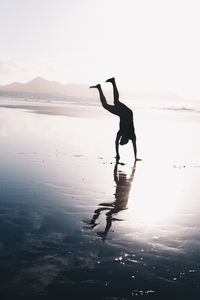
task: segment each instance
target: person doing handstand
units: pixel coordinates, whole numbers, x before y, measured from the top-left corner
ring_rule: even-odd
[[[126,105],[119,101],[119,93],[115,82],[115,78],[114,77],[107,80],[105,81],[112,83],[113,87],[114,101],[114,105],[110,105],[108,104],[104,95],[100,84],[94,85],[96,86],[92,86],[89,88],[97,88],[99,92],[100,100],[102,104],[103,107],[110,112],[120,117],[119,131],[117,132],[116,141],[115,139],[116,158],[117,162],[120,158],[119,151],[119,144],[123,145],[127,144],[130,139],[132,141],[135,158],[136,161],[137,159],[137,152],[136,139],[135,130],[133,122],[133,113],[131,109],[126,106]]]

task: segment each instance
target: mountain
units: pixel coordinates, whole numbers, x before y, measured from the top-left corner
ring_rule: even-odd
[[[53,81],[49,81],[41,77],[37,77],[32,80],[26,83],[21,83],[15,82],[8,85],[2,86],[0,86],[0,91],[2,92],[17,93],[30,94],[43,95],[60,96],[72,99],[77,98],[81,99],[84,98],[90,99],[97,98],[97,92],[96,94],[94,90],[89,90],[89,85],[85,84],[62,84],[58,82]]]
[[[16,82],[10,84],[9,85],[3,86],[0,87],[2,91],[2,89],[5,90],[3,89],[8,90],[16,90],[20,89],[23,85],[23,84]]]
[[[71,100],[75,99],[80,100],[95,100],[99,102],[99,96],[96,90],[92,89],[93,90],[89,89],[89,85],[85,84],[75,84],[77,83],[64,84],[54,81],[49,81],[41,77],[37,77],[32,80],[26,83],[21,83],[15,82],[4,86],[0,86],[0,92],[12,93],[29,94],[33,94],[38,96],[47,95],[45,96],[63,97]],[[120,91],[120,99],[129,100],[162,100],[175,101],[186,100],[175,93],[153,92],[126,92]],[[112,90],[104,90],[107,100],[113,102]]]

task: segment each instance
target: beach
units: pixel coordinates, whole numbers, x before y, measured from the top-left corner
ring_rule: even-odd
[[[0,256],[1,262],[0,281],[0,294],[3,299],[131,299],[135,298],[140,299],[198,299],[200,295],[200,256],[199,252],[200,240],[199,200],[200,194],[199,184],[200,172],[200,143],[199,139],[200,125],[200,115],[198,111],[145,108],[133,108],[138,150],[138,156],[141,160],[134,164],[132,144],[120,147],[120,164],[116,165],[114,143],[119,121],[117,117],[110,114],[98,106],[63,104],[7,103],[0,104],[0,167]]]

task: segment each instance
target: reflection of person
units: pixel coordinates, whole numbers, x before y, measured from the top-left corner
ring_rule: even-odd
[[[102,203],[98,205],[102,206],[104,206],[94,211],[94,214],[92,218],[87,224],[89,225],[88,229],[92,229],[99,224],[96,222],[102,211],[107,210],[109,211],[106,214],[106,225],[105,230],[101,232],[97,232],[98,235],[102,237],[103,240],[105,240],[108,233],[112,225],[112,221],[122,221],[122,219],[115,218],[112,216],[123,210],[127,209],[127,205],[131,188],[132,181],[133,181],[136,168],[136,163],[135,163],[131,173],[130,178],[127,178],[127,177],[126,173],[117,170],[118,166],[117,162],[116,162],[114,170],[114,180],[116,184],[116,190],[114,195],[115,197],[115,201],[111,203]]]
[[[127,144],[129,140],[131,140],[133,145],[135,160],[137,160],[137,153],[136,138],[135,131],[133,123],[133,113],[131,109],[126,106],[126,105],[119,101],[119,93],[114,78],[111,78],[106,81],[112,83],[113,87],[114,101],[114,105],[110,105],[108,104],[104,95],[100,84],[94,85],[96,86],[92,86],[89,88],[97,88],[99,92],[101,102],[103,107],[110,112],[120,117],[120,128],[117,134],[115,143],[116,151],[116,159],[118,160],[120,159],[119,152],[119,142],[121,146]]]

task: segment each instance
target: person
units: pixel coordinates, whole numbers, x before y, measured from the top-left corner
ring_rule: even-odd
[[[137,159],[137,154],[136,137],[135,130],[133,122],[133,111],[120,101],[119,100],[119,93],[116,84],[115,79],[114,77],[107,80],[105,81],[111,83],[113,87],[114,103],[114,105],[110,105],[108,104],[104,95],[100,84],[98,84],[94,86],[90,86],[90,88],[95,88],[98,90],[101,102],[103,107],[110,112],[120,117],[119,131],[117,133],[115,143],[116,155],[116,159],[118,162],[120,158],[119,151],[119,144],[123,145],[127,144],[130,139],[132,141],[135,158],[135,161],[139,159]]]

